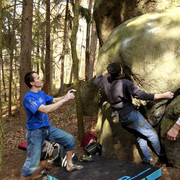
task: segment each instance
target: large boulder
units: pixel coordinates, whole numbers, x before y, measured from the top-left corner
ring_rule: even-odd
[[[97,125],[96,127],[96,131],[99,132],[99,141],[102,145],[103,149],[102,150],[102,155],[106,157],[109,157],[124,160],[139,162],[141,158],[140,157],[138,153],[137,154],[136,142],[135,138],[130,134],[123,128],[122,128],[120,124],[116,124],[112,122],[111,111],[110,105],[106,102],[104,102],[99,110],[98,117]]]
[[[97,0],[95,1],[94,12],[94,17],[96,22],[98,35],[100,41],[100,45],[104,45],[103,44],[111,32],[119,25],[131,18],[148,13],[153,12],[161,11],[167,8],[167,1],[165,0],[138,0],[110,0],[112,1],[106,0]]]
[[[174,91],[179,88],[180,84],[180,40],[180,8],[175,8],[177,9],[168,10],[163,13],[152,13],[143,15],[133,19],[127,21],[116,28],[110,35],[100,50],[96,65],[96,69],[97,75],[102,73],[110,62],[119,61],[124,67],[125,73],[129,74],[134,81],[136,81],[139,86],[143,88],[150,93],[155,93],[164,92],[168,90]]]
[[[132,19],[125,22],[116,28],[109,36],[101,48],[96,65],[96,69],[97,75],[101,74],[106,68],[109,63],[117,61],[121,63],[126,74],[142,89],[150,93],[160,93],[168,91],[177,92],[180,86],[180,39],[180,8],[173,9],[167,10],[161,13],[150,13]],[[139,161],[139,156],[137,156],[134,138],[120,127],[116,125],[116,137],[114,134],[114,127],[110,122],[110,112],[102,111],[100,112],[97,127],[102,127],[97,129],[99,132],[99,139],[103,146],[103,154],[107,156],[118,157],[120,160],[128,154],[134,154],[131,158],[127,158],[127,160]],[[161,135],[164,147],[167,152],[167,156],[170,163],[174,166],[180,167],[179,155],[177,156],[179,150],[179,146],[175,145],[173,143],[180,143],[178,142],[172,142],[165,139],[165,135],[178,117],[171,113],[172,109],[176,109],[178,95],[172,102],[164,100],[160,101],[156,101],[149,103],[138,101],[136,103],[144,107],[144,114],[153,126],[159,126],[155,128],[159,134],[160,127],[159,125],[163,122]],[[167,105],[171,107],[167,109],[169,114],[165,116],[165,120],[162,121]],[[171,142],[173,146],[169,146]],[[122,152],[122,156],[118,153]],[[109,122],[106,117],[109,117]],[[173,159],[171,156],[173,153]]]

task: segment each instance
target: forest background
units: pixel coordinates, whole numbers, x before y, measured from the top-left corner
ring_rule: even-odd
[[[28,89],[27,88],[24,83],[24,77],[25,73],[31,70],[35,71],[43,77],[44,83],[43,90],[48,94],[54,96],[62,95],[63,90],[73,85],[76,90],[76,110],[78,122],[78,137],[80,140],[84,133],[84,129],[82,107],[80,88],[80,82],[89,82],[96,73],[94,68],[100,47],[93,15],[94,0],[37,0],[0,0],[0,180],[2,175],[3,139],[3,125],[2,121],[5,116],[12,116],[14,107],[16,109],[22,123],[25,124],[24,118],[26,115],[22,103],[23,98]],[[166,0],[169,7],[180,5],[180,0]]]
[[[73,86],[76,90],[76,103],[78,118],[79,139],[83,136],[84,132],[81,97],[80,96],[80,81],[89,80],[93,77],[95,60],[98,53],[98,43],[95,25],[93,18],[93,0],[86,1],[50,0],[0,0],[0,53],[0,62],[1,66],[0,75],[0,128],[0,180],[2,175],[3,139],[3,123],[2,119],[5,115],[11,117],[13,114],[13,108],[17,109],[16,113],[19,114],[21,122],[25,125],[24,117],[26,117],[24,109],[22,104],[23,98],[28,89],[24,83],[24,75],[31,70],[35,71],[43,77],[44,83],[43,89],[48,95],[57,96],[61,94],[65,88],[69,87],[73,82]],[[6,110],[7,114],[1,114]]]

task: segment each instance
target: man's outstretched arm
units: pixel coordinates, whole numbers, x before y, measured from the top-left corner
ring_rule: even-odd
[[[53,97],[53,101],[51,102],[55,103],[61,100],[63,100],[66,95],[63,96],[54,98]],[[70,89],[72,90],[67,91],[72,93],[75,92],[77,91],[75,89]]]
[[[154,100],[161,99],[172,99],[174,95],[174,93],[170,92],[164,92],[166,93],[158,94],[154,94]]]
[[[70,99],[74,99],[75,97],[73,93],[74,92],[76,91],[74,90],[69,90],[67,94],[59,98],[55,98],[55,101],[53,98],[53,102],[55,103],[48,105],[44,105],[42,104],[38,109],[38,111],[42,112],[46,114],[47,114],[56,110],[66,102],[70,100]]]

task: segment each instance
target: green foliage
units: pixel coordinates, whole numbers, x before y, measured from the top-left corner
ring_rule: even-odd
[[[81,6],[79,6],[79,14],[83,17],[85,18],[87,23],[90,23],[91,19],[91,14],[89,10],[90,9],[85,8]],[[74,0],[70,0],[71,4],[73,8],[73,13],[74,11],[74,7],[75,5]]]
[[[63,1],[61,0],[54,0],[54,3],[57,4],[61,3]]]
[[[6,47],[8,49],[10,49],[9,45],[10,47],[13,32],[12,32],[13,16],[13,9],[8,7],[11,5],[6,4],[6,6],[4,6],[2,10],[3,12],[2,16],[2,20],[3,24],[2,22],[3,37],[2,41],[3,47]]]
[[[168,0],[169,6],[172,7],[176,7],[180,6],[180,0]]]
[[[90,9],[85,8],[81,6],[80,5],[79,11],[80,15],[85,18],[87,23],[90,23],[91,19],[91,14],[89,10]]]
[[[58,15],[54,17],[52,23],[51,21],[51,25],[54,25],[55,27],[60,25],[58,24],[61,24],[62,20],[61,21],[62,17],[62,14],[63,12],[59,14],[56,14]]]

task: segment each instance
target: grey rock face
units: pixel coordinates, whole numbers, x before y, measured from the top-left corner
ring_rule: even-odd
[[[143,15],[127,21],[116,28],[109,36],[103,45],[100,51],[96,65],[96,69],[97,75],[101,74],[106,68],[109,63],[117,61],[121,63],[126,74],[142,89],[150,93],[162,93],[168,91],[174,92],[180,88],[180,15],[180,8],[176,8],[174,9],[168,10],[162,13],[151,13]],[[167,156],[170,162],[174,166],[180,166],[179,151],[180,142],[170,142],[165,139],[166,134],[179,115],[177,112],[180,112],[179,106],[176,104],[180,104],[178,96],[167,106],[170,107],[166,109],[167,103],[166,101],[160,101],[149,108],[144,108],[147,110],[146,115],[150,123],[154,126],[162,122],[161,129],[161,135],[164,147],[167,152]],[[105,128],[110,127],[107,122],[106,125],[101,124],[100,138],[101,142],[105,142],[103,137],[109,138],[114,140],[113,134],[111,133],[109,135],[105,134]],[[117,153],[126,147],[121,146],[122,140],[117,140],[121,143],[114,148],[118,148]],[[138,103],[146,107],[146,103],[138,102]],[[104,152],[106,154],[108,147],[106,144]],[[174,144],[172,146],[168,143],[176,143],[176,147]],[[106,131],[111,132],[112,127]],[[114,147],[114,145],[112,140],[111,146]],[[118,135],[123,137],[123,133]],[[124,154],[126,154],[126,150],[123,150]],[[134,142],[132,140],[128,141],[126,142]],[[131,144],[133,148],[135,144]],[[113,156],[119,156],[114,154],[113,154]],[[136,152],[133,149],[132,152]]]
[[[180,85],[180,41],[179,42],[180,36],[180,8],[175,8],[177,9],[170,10],[163,13],[146,14],[128,21],[127,21],[116,28],[110,35],[104,44],[100,51],[97,62],[96,66],[96,70],[97,74],[102,73],[106,68],[108,64],[115,61],[119,61],[123,65],[125,73],[129,75],[137,84],[145,90],[151,93],[155,93],[164,92],[168,90],[174,91],[178,89]]]

